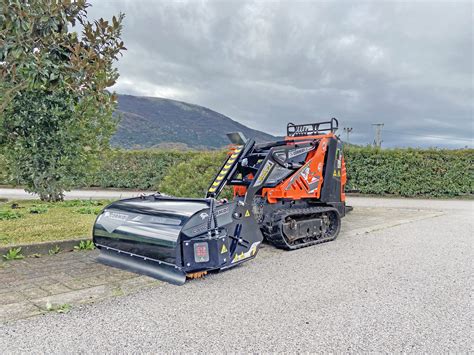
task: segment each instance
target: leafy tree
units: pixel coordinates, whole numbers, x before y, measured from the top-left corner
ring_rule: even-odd
[[[9,172],[16,181],[26,185],[26,191],[38,193],[42,200],[55,201],[62,200],[64,191],[82,182],[87,172],[96,166],[99,153],[108,147],[110,138],[118,123],[111,117],[116,104],[116,96],[105,89],[115,84],[119,74],[113,64],[125,48],[121,38],[123,14],[112,18],[111,22],[101,19],[91,22],[87,21],[87,9],[90,5],[84,0],[0,0],[0,147],[9,164]]]

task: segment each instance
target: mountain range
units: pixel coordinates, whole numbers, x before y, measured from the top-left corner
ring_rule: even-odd
[[[223,147],[229,144],[226,133],[239,131],[249,138],[253,138],[261,142],[275,140],[274,136],[248,127],[235,121],[224,115],[202,106],[164,98],[146,97],[127,95],[118,95],[118,107],[115,113],[120,119],[117,131],[112,138],[112,145],[129,149],[136,149],[156,147],[161,148],[192,149],[213,149]]]

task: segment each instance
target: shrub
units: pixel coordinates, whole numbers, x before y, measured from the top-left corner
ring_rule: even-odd
[[[170,168],[167,174],[159,186],[160,192],[179,197],[204,197],[209,186],[212,180],[218,172],[227,154],[224,150],[219,152],[203,152],[196,156],[188,162],[182,162]]]

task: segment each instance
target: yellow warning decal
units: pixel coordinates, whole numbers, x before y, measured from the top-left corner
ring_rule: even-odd
[[[250,213],[248,209],[245,213],[245,217],[249,217],[250,215]]]
[[[255,255],[257,252],[258,244],[259,246],[260,242],[256,242],[252,244],[247,252],[236,253],[231,263],[235,263],[250,257],[255,256]]]
[[[218,187],[221,183],[222,181],[228,173],[230,169],[239,155],[243,147],[241,146],[240,145],[228,159],[221,170],[211,186],[208,191],[211,193],[216,192]]]
[[[227,252],[228,250],[225,245],[226,244],[223,244],[221,250],[221,254],[223,254]]]
[[[242,260],[246,258],[245,254],[242,251],[240,255],[236,253],[232,262],[232,263]]]

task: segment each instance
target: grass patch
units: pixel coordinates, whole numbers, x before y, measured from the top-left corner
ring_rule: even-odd
[[[52,305],[49,301],[46,303],[45,309],[50,312],[65,313],[69,312],[71,308],[71,306],[72,305],[68,304]]]
[[[39,206],[33,206],[29,208],[28,207],[28,212],[32,214],[43,214],[48,212],[48,208],[46,206],[42,205],[37,205]]]
[[[95,245],[93,244],[92,240],[88,240],[84,241],[81,241],[78,246],[74,246],[74,250],[78,251],[85,250],[91,250],[95,249]]]
[[[58,245],[55,245],[53,248],[48,251],[48,254],[51,255],[55,255],[59,253],[61,249]]]
[[[75,211],[80,214],[87,214],[98,215],[102,209],[102,207],[95,207],[89,206],[85,206],[77,209]]]
[[[96,217],[100,212],[110,201],[73,200],[57,203],[40,203],[36,200],[26,200],[24,201],[11,201],[7,203],[0,203],[0,216],[5,216],[0,218],[0,246],[16,245],[21,244],[29,244],[48,241],[65,240],[82,237],[91,237],[92,227]],[[84,213],[77,211],[85,207]]]
[[[0,235],[0,245],[2,242],[6,242],[3,244],[7,244],[5,243],[10,239],[6,236],[2,235]]]
[[[21,218],[21,214],[18,212],[12,210],[6,209],[8,210],[0,210],[0,221],[11,220],[17,219]]]
[[[105,202],[106,201],[96,200],[69,200],[57,203],[58,206],[65,207],[85,207],[100,206],[104,206]]]
[[[8,251],[4,256],[3,254],[3,258],[8,261],[22,259],[25,257],[21,254],[21,247],[18,248],[13,248],[9,250]]]

